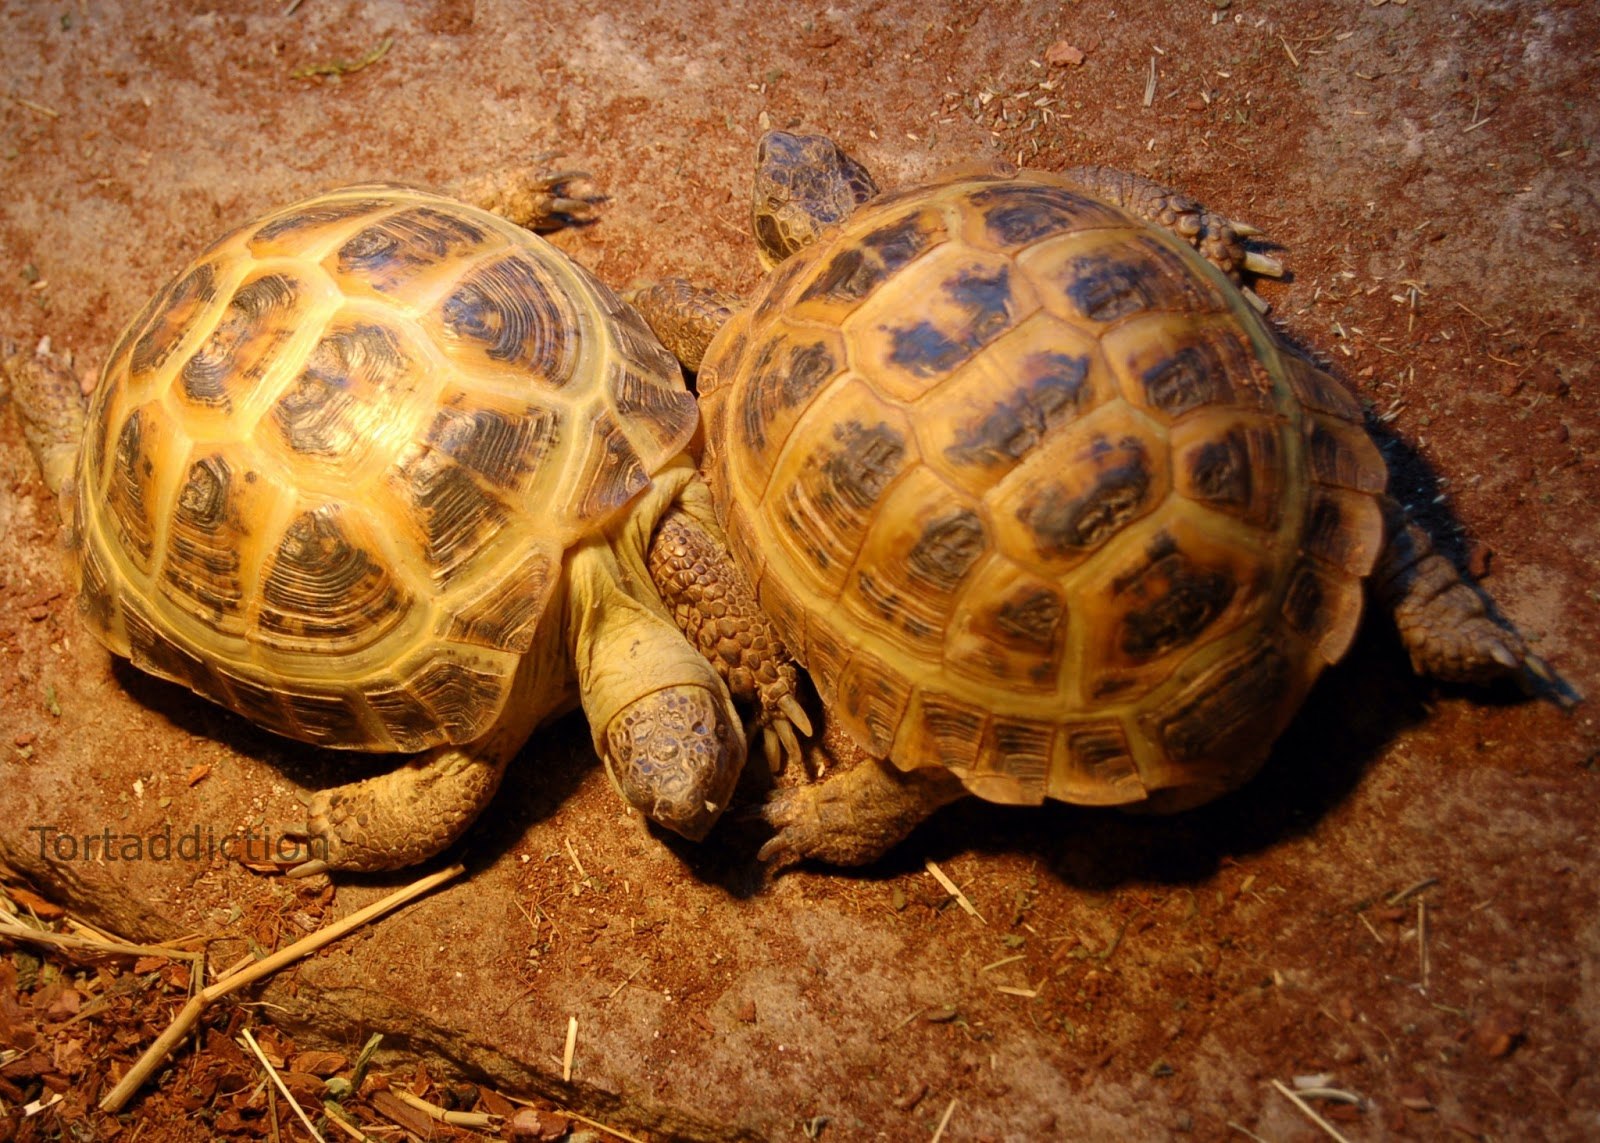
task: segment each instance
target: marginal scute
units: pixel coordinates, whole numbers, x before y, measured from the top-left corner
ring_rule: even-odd
[[[1314,560],[1304,559],[1297,563],[1290,577],[1282,608],[1284,621],[1314,646],[1323,663],[1332,664],[1344,656],[1355,636],[1363,610],[1364,590],[1361,580],[1354,576],[1340,573]]]
[[[1052,720],[997,715],[989,722],[977,768],[964,782],[972,792],[991,801],[1007,804],[1036,804],[1043,801],[1052,764],[1057,727]]]
[[[894,747],[894,756],[915,759],[928,766],[938,766],[959,771],[971,771],[977,764],[989,716],[982,706],[946,694],[922,691],[916,695],[912,713],[905,719]]]
[[[286,692],[282,697],[283,705],[299,739],[320,745],[337,746],[365,740],[367,735],[356,706],[349,695],[330,692]]]
[[[855,730],[864,748],[876,758],[888,757],[911,696],[911,687],[908,681],[887,663],[858,650],[853,653],[839,678],[836,697],[841,715]]]
[[[445,730],[447,741],[460,744],[473,741],[485,734],[498,714],[505,697],[508,681],[500,672],[486,668],[487,664],[475,665],[439,657],[407,681],[408,688],[432,714],[434,723]]]
[[[1326,416],[1308,416],[1305,421],[1306,447],[1312,478],[1322,483],[1374,495],[1384,492],[1387,481],[1387,472],[1375,443],[1360,425]]]
[[[1051,771],[1047,787],[1049,796],[1070,803],[1089,805],[1122,805],[1144,800],[1146,789],[1130,747],[1126,730],[1120,721],[1073,722],[1064,729],[1062,761]]]
[[[1349,492],[1344,489],[1316,485],[1312,488],[1305,516],[1305,528],[1301,540],[1302,551],[1352,576],[1360,577],[1368,574],[1376,564],[1384,539],[1384,524],[1380,505],[1373,497]]]
[[[1141,727],[1175,764],[1195,768],[1210,766],[1224,777],[1225,786],[1248,775],[1262,759],[1285,719],[1285,709],[1298,705],[1298,694],[1292,694],[1292,667],[1285,653],[1271,641],[1255,641],[1220,659],[1179,687],[1177,691],[1141,716]]]

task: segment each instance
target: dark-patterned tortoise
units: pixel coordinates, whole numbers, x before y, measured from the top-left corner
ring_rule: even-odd
[[[47,357],[11,352],[6,363],[46,478],[61,491],[82,615],[108,648],[281,734],[321,746],[415,755],[400,767],[313,798],[306,832],[326,846],[306,868],[386,869],[422,860],[459,837],[492,795],[507,765],[539,723],[581,701],[598,749],[625,796],[653,819],[691,838],[704,835],[729,800],[746,748],[729,692],[760,704],[769,752],[796,741],[785,711],[805,723],[767,624],[737,571],[687,449],[699,420],[677,364],[625,302],[540,237],[489,212],[407,187],[357,185],[291,205],[222,237],[168,283],[120,337],[84,417],[72,376]],[[571,201],[552,194],[535,204],[560,209]]]
[[[936,807],[966,792],[1002,803],[1195,805],[1236,786],[1256,771],[1323,667],[1346,653],[1363,609],[1364,580],[1391,606],[1417,669],[1452,681],[1547,674],[1518,637],[1487,617],[1483,601],[1385,493],[1386,470],[1354,400],[1339,382],[1281,345],[1236,282],[1242,272],[1280,272],[1241,241],[1252,232],[1155,183],[1102,168],[965,173],[888,195],[829,139],[770,133],[760,143],[753,227],[770,274],[747,302],[674,280],[640,293],[639,308],[697,377],[707,436],[706,468],[721,523],[780,635],[813,677],[827,713],[826,754],[867,756],[826,781],[789,789],[770,800],[768,858],[858,863],[876,858]]]

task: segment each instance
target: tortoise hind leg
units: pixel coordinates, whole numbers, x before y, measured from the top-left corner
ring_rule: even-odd
[[[425,860],[446,849],[462,835],[493,798],[513,750],[445,745],[416,755],[400,767],[364,780],[319,791],[307,799],[307,823],[297,834],[303,841],[311,859],[291,870],[291,876],[305,876],[330,869],[364,872],[402,868]]]
[[[1562,705],[1570,705],[1568,689],[1528,647],[1518,633],[1493,620],[1481,591],[1465,581],[1454,565],[1434,549],[1431,537],[1409,515],[1399,503],[1386,496],[1382,498],[1387,540],[1371,580],[1375,597],[1390,608],[1416,672],[1446,681],[1483,684],[1505,679],[1515,680],[1525,691],[1546,693]]]

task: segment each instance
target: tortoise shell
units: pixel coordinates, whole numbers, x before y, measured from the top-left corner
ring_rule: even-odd
[[[628,305],[547,243],[495,216],[431,194],[395,186],[357,186],[309,199],[250,223],[215,243],[166,285],[120,337],[95,392],[80,458],[75,527],[82,607],[103,642],[145,670],[175,680],[277,732],[330,747],[410,751],[480,738],[497,720],[517,665],[540,635],[540,621],[559,583],[563,552],[621,511],[692,438],[698,414],[676,366]]]
[[[967,177],[880,198],[779,268],[709,347],[700,380],[712,482],[731,541],[789,646],[808,667],[830,712],[867,752],[905,768],[947,766],[975,793],[994,801],[1192,804],[1246,779],[1325,665],[1345,653],[1362,611],[1362,582],[1380,552],[1385,468],[1351,396],[1332,378],[1282,349],[1243,294],[1177,236],[1079,192],[1049,173]]]

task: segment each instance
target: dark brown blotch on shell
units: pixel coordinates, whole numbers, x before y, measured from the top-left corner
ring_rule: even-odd
[[[1134,236],[1119,244],[1114,252],[1106,251],[1069,260],[1060,284],[1079,312],[1093,322],[1110,323],[1140,312],[1193,312],[1214,310],[1218,304],[1210,289],[1206,289],[1194,270],[1179,253],[1150,236]]]
[[[537,471],[545,458],[559,442],[563,414],[557,409],[528,404],[520,415],[492,408],[470,407],[462,400],[453,400],[440,409],[429,428],[426,437],[429,447],[498,488],[514,488],[530,473]]]
[[[408,282],[420,271],[449,259],[470,253],[482,243],[485,237],[484,231],[462,215],[420,205],[386,217],[353,234],[339,249],[336,256],[339,273],[362,278],[379,292],[393,292]]]
[[[1087,225],[1101,225],[1117,221],[1117,216],[1096,202],[1062,188],[1014,183],[1003,183],[976,190],[970,196],[971,203],[983,214],[986,231],[991,240],[1001,246],[1015,248],[1025,246],[1053,234]]]
[[[563,386],[570,380],[577,351],[578,323],[562,288],[534,258],[512,253],[471,270],[443,302],[439,312],[445,328],[456,337],[479,348],[489,360],[528,371],[553,387]]]
[[[1053,429],[1073,421],[1086,395],[1085,385],[1090,363],[1088,357],[1054,352],[1038,352],[1025,356],[1015,369],[1019,382],[1007,395],[997,396],[991,409],[978,421],[965,425],[958,433],[955,444],[947,449],[946,456],[959,463],[991,464],[1017,462],[1039,445]]]
[[[974,511],[961,509],[930,520],[907,556],[907,564],[913,575],[926,581],[942,592],[952,591],[968,573],[987,548],[987,535],[981,520]]]
[[[823,462],[822,471],[832,492],[858,517],[864,516],[876,503],[885,488],[901,470],[906,454],[906,441],[900,433],[883,422],[868,427],[853,419],[835,427],[833,435],[838,446]]]
[[[1280,705],[1290,678],[1290,664],[1282,652],[1271,643],[1255,643],[1224,659],[1185,685],[1179,692],[1140,719],[1145,732],[1164,747],[1168,756],[1177,763],[1232,762],[1241,772],[1264,753],[1275,732],[1267,716]]]
[[[195,314],[212,300],[216,291],[216,269],[211,263],[203,262],[189,270],[186,274],[157,294],[135,326],[143,328],[133,345],[128,368],[135,377],[160,367],[182,338]]]
[[[650,478],[638,454],[616,420],[608,411],[595,418],[578,485],[579,497],[575,510],[576,518],[586,520],[602,519],[624,506],[650,484]]]
[[[148,570],[153,547],[154,528],[150,513],[150,497],[154,478],[153,445],[143,409],[136,409],[127,418],[117,436],[107,492],[107,506],[117,525],[122,547],[132,555],[142,570]]]
[[[895,327],[885,327],[893,340],[888,362],[919,377],[936,377],[949,372],[1009,328],[1012,318],[1013,297],[1009,267],[1001,266],[990,272],[977,268],[964,269],[942,284],[941,291],[958,316],[953,326],[947,327],[926,319]]]
[[[1036,795],[1042,800],[1049,771],[1056,728],[1052,722],[1011,717],[996,717],[990,724],[987,746],[990,762],[986,767],[1011,778],[1024,790]]]
[[[163,574],[169,590],[197,603],[219,627],[224,617],[239,614],[244,589],[240,580],[240,543],[244,534],[235,513],[230,511],[232,470],[220,453],[193,462],[175,506],[169,531],[168,548]]]
[[[320,202],[313,206],[301,208],[269,221],[257,228],[250,240],[252,244],[271,241],[298,231],[312,230],[391,206],[393,201],[373,198],[357,198]]]
[[[804,341],[792,345],[782,341],[771,341],[765,346],[744,387],[741,420],[746,440],[759,451],[767,445],[767,429],[779,412],[796,408],[809,400],[818,389],[838,372],[839,365],[827,343],[820,341]],[[787,345],[787,355],[781,353]]]
[[[848,245],[837,251],[796,300],[801,303],[820,300],[853,304],[863,300],[885,281],[938,242],[942,237],[929,216],[919,212],[907,215],[870,230],[852,234]]]
[[[1102,545],[1130,521],[1144,511],[1152,489],[1151,463],[1143,443],[1136,437],[1126,437],[1114,443],[1098,434],[1073,466],[1072,475],[1092,469],[1092,476],[1085,488],[1080,483],[1047,485],[1018,511],[1018,518],[1032,530],[1040,552],[1050,556],[1062,556],[1084,552]]]
[[[368,733],[353,702],[346,696],[328,693],[300,693],[286,692],[282,697],[283,706],[298,738],[313,743],[331,746],[339,746],[366,741]]]
[[[465,469],[431,449],[418,452],[402,466],[401,481],[413,511],[423,530],[423,552],[436,583],[444,584],[495,537],[510,517],[505,505],[481,489]]]
[[[412,364],[392,331],[375,323],[361,322],[327,333],[313,349],[301,377],[273,406],[272,417],[287,446],[296,453],[330,456],[344,456],[356,446],[366,429],[357,412],[363,406],[376,409],[388,388],[404,376]]]
[[[1146,562],[1138,569],[1113,581],[1113,593],[1128,606],[1119,626],[1118,644],[1124,655],[1136,662],[1146,662],[1178,647],[1189,646],[1230,605],[1238,586],[1231,574],[1222,570],[1205,568],[1191,561],[1164,530],[1155,536],[1146,552]]]
[[[293,333],[293,323],[288,318],[300,296],[297,282],[283,273],[270,273],[241,285],[230,300],[213,332],[180,369],[179,383],[188,401],[226,411],[231,408],[230,389],[258,380],[275,349]]]
[[[367,643],[375,640],[395,622],[409,601],[387,571],[345,535],[335,507],[327,505],[301,514],[289,525],[272,558],[261,588],[262,604],[258,621],[265,632],[302,638],[340,640],[360,635]]]

